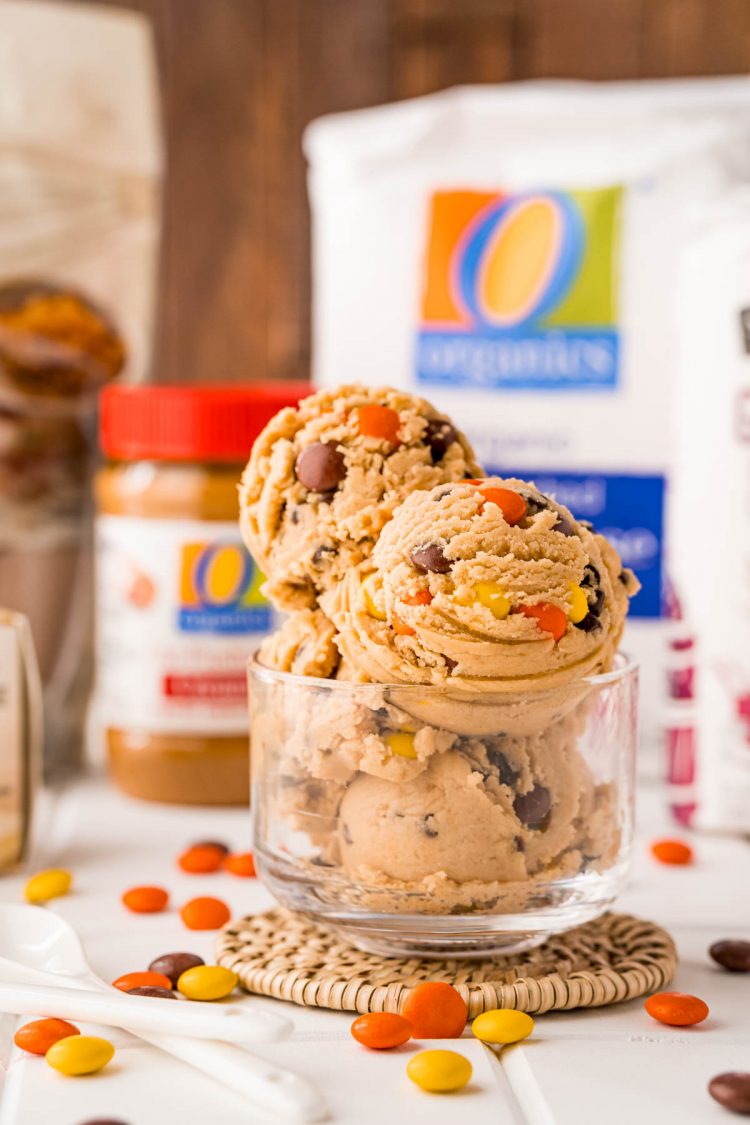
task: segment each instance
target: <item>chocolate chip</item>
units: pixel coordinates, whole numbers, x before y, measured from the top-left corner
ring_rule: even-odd
[[[522,853],[525,851],[525,845],[523,839],[519,836],[514,836],[514,845],[517,852]]]
[[[311,561],[314,566],[318,566],[322,563],[323,559],[326,554],[335,554],[336,549],[333,546],[321,545],[314,550]]]
[[[712,959],[723,968],[731,972],[750,973],[750,942],[742,940],[731,940],[727,939],[716,942],[710,946],[709,953]]]
[[[589,611],[596,617],[600,617],[605,601],[605,593],[600,589],[596,591],[594,602],[589,604]]]
[[[562,514],[559,514],[556,522],[553,526],[553,530],[557,531],[568,537],[573,537],[577,536],[577,529],[575,525],[572,521]]]
[[[594,525],[590,521],[578,519],[579,526],[584,528],[590,532],[594,534]]]
[[[170,990],[165,988],[153,986],[142,986],[127,990],[127,994],[132,996],[136,995],[141,996],[176,999],[174,993]]]
[[[182,973],[191,968],[204,965],[205,961],[197,955],[187,952],[171,952],[156,958],[149,966],[150,971],[160,973],[168,977],[175,986]]]
[[[708,1086],[708,1091],[711,1097],[726,1109],[739,1114],[750,1114],[750,1072],[725,1072],[712,1078]]]
[[[440,502],[445,498],[451,495],[451,489],[447,489],[442,491],[434,498],[436,502]]]
[[[436,543],[429,543],[414,548],[410,553],[411,560],[416,567],[423,572],[448,573],[453,565],[452,561],[446,558],[440,545]]]
[[[549,505],[545,500],[533,493],[527,490],[519,490],[519,493],[525,501],[527,506],[526,517],[535,515],[542,511],[548,510]]]
[[[342,827],[342,835],[344,840],[346,844],[351,845],[353,842],[349,828],[347,824],[343,822]]]
[[[589,612],[581,621],[575,623],[575,627],[587,633],[595,631],[601,627],[601,623],[598,617],[593,612]]]
[[[321,868],[330,868],[334,867],[334,864],[320,856],[315,856],[310,862],[314,865]]]
[[[346,466],[344,456],[334,442],[315,442],[302,450],[295,463],[295,472],[298,480],[309,490],[320,493],[324,493],[334,490],[346,474]]]
[[[299,508],[295,507],[292,510],[290,514],[290,522],[296,526],[299,522],[300,515],[299,512]]]
[[[591,564],[587,564],[584,569],[583,577],[580,584],[585,587],[587,586],[593,588],[598,586],[600,582],[600,574],[597,568]]]
[[[486,746],[486,752],[489,763],[498,771],[500,783],[512,787],[513,787],[518,777],[517,771],[513,769],[505,755],[495,746],[488,744]]]
[[[450,446],[457,441],[457,432],[450,422],[444,419],[437,419],[428,422],[423,438],[424,442],[430,447],[433,463],[441,461]]]
[[[443,653],[443,658],[448,670],[452,672],[458,665],[458,662],[444,654]]]
[[[624,585],[627,585],[629,580],[629,574],[625,571],[621,571],[618,577],[620,582]]]
[[[514,800],[514,810],[519,820],[532,830],[540,830],[547,827],[551,810],[551,798],[549,790],[545,787],[540,785],[535,785],[531,791],[525,794],[518,794]]]
[[[422,831],[425,836],[429,838],[436,838],[439,834],[438,830],[435,824],[435,818],[433,814],[428,814],[423,817],[422,826]]]

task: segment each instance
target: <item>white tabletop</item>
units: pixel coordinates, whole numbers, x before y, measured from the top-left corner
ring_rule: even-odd
[[[413,1087],[404,1072],[413,1045],[391,1052],[368,1052],[349,1037],[352,1015],[305,1009],[253,997],[246,1002],[283,1010],[296,1024],[292,1039],[257,1051],[316,1080],[330,1102],[333,1120],[341,1125],[397,1125],[401,1122],[455,1123],[470,1114],[471,1125],[527,1122],[536,1125],[625,1125],[672,1122],[689,1125],[731,1120],[705,1091],[709,1078],[724,1070],[750,1070],[750,977],[721,972],[707,957],[708,945],[723,937],[750,937],[750,845],[736,838],[700,837],[695,840],[696,863],[690,868],[667,868],[649,858],[647,841],[657,835],[679,835],[662,812],[656,791],[642,792],[640,841],[632,883],[617,908],[660,922],[676,937],[681,960],[673,988],[701,995],[712,1009],[708,1021],[694,1029],[668,1029],[647,1017],[642,999],[610,1008],[540,1016],[531,1039],[495,1055],[470,1037],[434,1045],[457,1047],[472,1060],[475,1077],[463,1093],[447,1096],[428,1095]],[[144,969],[158,954],[177,949],[193,950],[211,962],[215,935],[186,931],[176,910],[152,916],[130,915],[119,902],[122,891],[133,884],[154,883],[170,888],[173,908],[201,893],[225,898],[234,913],[262,911],[273,901],[259,882],[226,875],[187,876],[176,867],[175,858],[189,842],[202,838],[222,838],[238,851],[249,848],[249,814],[240,810],[189,810],[129,801],[100,780],[90,779],[42,798],[33,867],[62,866],[74,872],[75,892],[50,905],[78,929],[93,969],[107,981],[125,972]],[[0,1125],[79,1125],[95,1117],[115,1117],[133,1125],[264,1125],[271,1120],[204,1075],[123,1032],[111,1032],[78,1023],[82,1030],[107,1035],[118,1049],[114,1062],[96,1077],[68,1079],[52,1071],[42,1058],[26,1056],[11,1045],[16,1019],[0,1016]],[[20,901],[25,877],[9,876],[0,881],[0,900]]]

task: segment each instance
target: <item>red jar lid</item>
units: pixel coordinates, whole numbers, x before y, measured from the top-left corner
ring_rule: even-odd
[[[309,384],[280,382],[230,385],[110,386],[100,396],[100,444],[105,455],[118,460],[148,459],[178,461],[243,461],[247,459],[253,442],[270,419],[282,408],[296,405],[299,399],[313,392]]]

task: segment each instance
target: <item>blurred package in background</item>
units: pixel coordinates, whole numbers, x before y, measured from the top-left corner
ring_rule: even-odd
[[[46,717],[45,765],[49,771],[78,762],[91,670],[91,460],[95,444],[95,393],[114,379],[140,380],[149,367],[155,306],[159,223],[160,142],[155,72],[149,23],[134,14],[67,4],[0,2],[0,64],[4,92],[0,104],[0,539],[0,602],[29,617],[43,677]]]
[[[0,608],[0,872],[13,868],[23,860],[29,840],[33,795],[39,772],[42,731],[42,708],[41,685],[29,623],[23,616]]]
[[[658,745],[666,698],[666,500],[682,461],[676,451],[675,404],[696,367],[682,370],[677,358],[680,338],[701,335],[708,368],[695,395],[722,378],[700,308],[680,311],[677,294],[687,252],[698,235],[700,215],[750,180],[750,80],[732,79],[620,84],[546,83],[455,89],[414,101],[321,119],[309,128],[305,140],[313,215],[315,380],[327,384],[356,380],[393,383],[433,399],[464,427],[488,470],[532,479],[611,539],[643,584],[633,603],[624,646],[643,663],[643,712],[647,745]],[[695,515],[683,530],[697,552]]]

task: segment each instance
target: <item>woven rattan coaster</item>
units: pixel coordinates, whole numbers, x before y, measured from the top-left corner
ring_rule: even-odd
[[[362,952],[343,941],[335,931],[280,908],[263,914],[242,918],[230,924],[220,935],[217,951],[218,963],[237,972],[244,987],[250,991],[304,1005],[351,1011],[397,1011],[411,988],[427,979],[449,980],[459,989],[469,1007],[469,1016],[500,1007],[519,1009],[532,1013],[607,1005],[631,999],[661,988],[671,980],[678,960],[671,936],[654,924],[628,915],[610,914],[556,937],[527,952],[484,960],[397,960]]]

